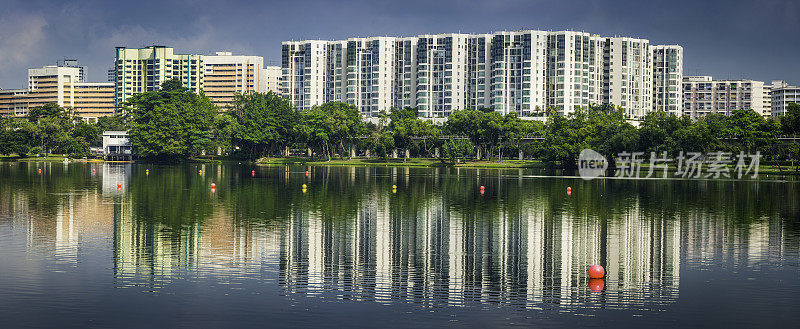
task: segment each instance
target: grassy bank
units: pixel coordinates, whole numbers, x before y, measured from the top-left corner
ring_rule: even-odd
[[[437,159],[430,158],[388,159],[379,159],[375,158],[367,159],[363,158],[343,159],[334,159],[327,161],[323,159],[301,158],[268,158],[256,163],[260,165],[264,165],[277,164],[275,165],[289,164],[323,166],[389,166],[412,167],[439,167],[450,166],[468,168],[542,168],[546,167],[540,161],[526,160],[505,160],[501,162],[491,161],[471,161],[455,163],[444,163]]]
[[[68,156],[62,155],[33,156],[24,157],[20,157],[15,155],[11,155],[9,156],[0,156],[0,160],[5,161],[10,161],[33,162],[63,162],[64,158],[69,158]],[[70,159],[70,161],[74,161],[76,159]],[[83,159],[78,159],[79,161],[83,161]]]

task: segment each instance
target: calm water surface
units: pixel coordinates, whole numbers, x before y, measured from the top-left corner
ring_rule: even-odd
[[[714,327],[795,326],[800,319],[800,183],[787,181],[582,180],[571,177],[549,177],[530,170],[487,170],[408,168],[199,165],[169,166],[114,164],[0,163],[0,317],[4,327],[298,327],[563,326]],[[608,275],[604,281],[588,281],[585,270],[593,263],[604,264]]]

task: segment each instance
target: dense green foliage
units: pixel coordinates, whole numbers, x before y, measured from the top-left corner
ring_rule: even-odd
[[[362,121],[358,110],[355,106],[340,102],[330,102],[301,113],[301,120],[298,126],[299,140],[303,142],[317,154],[326,156],[329,160],[335,152],[341,155],[350,154],[358,143],[358,138],[367,133],[366,124]]]
[[[212,129],[217,109],[206,96],[195,94],[174,81],[170,80],[163,84],[161,90],[136,94],[126,102],[126,107],[123,111],[130,116],[129,138],[137,154],[146,159],[158,161],[177,161],[185,159],[212,146]]]
[[[21,156],[26,156],[30,153],[38,154],[45,153],[67,154],[73,157],[83,157],[89,155],[89,146],[98,145],[100,130],[96,125],[86,123],[74,117],[69,110],[53,103],[30,109],[27,118],[12,118],[4,117],[0,118],[0,153],[5,155],[14,154]]]
[[[800,143],[777,139],[782,135],[800,135],[800,104],[790,104],[786,115],[779,118],[765,118],[750,110],[733,111],[731,115],[711,114],[696,120],[656,111],[649,113],[634,125],[626,120],[621,109],[606,105],[579,109],[565,116],[551,115],[544,121],[521,119],[514,113],[504,115],[492,110],[458,110],[439,123],[419,117],[415,108],[395,108],[371,122],[364,121],[357,107],[341,102],[326,103],[301,112],[287,100],[274,93],[237,94],[232,105],[221,113],[204,95],[197,95],[171,80],[163,84],[161,90],[134,95],[127,103],[120,116],[100,118],[96,124],[86,124],[73,118],[68,111],[54,104],[32,109],[26,120],[5,118],[0,119],[0,154],[53,153],[87,155],[89,146],[99,144],[99,133],[104,130],[128,130],[136,153],[143,158],[160,161],[178,161],[207,152],[218,153],[249,160],[272,156],[305,155],[326,159],[362,156],[386,158],[391,156],[437,158],[444,162],[454,162],[459,159],[500,160],[507,158],[533,158],[554,166],[574,167],[580,150],[591,148],[610,158],[624,151],[676,155],[680,152],[761,152],[766,161],[790,162],[792,167],[800,163]]]
[[[236,94],[233,105],[229,111],[223,113],[216,123],[222,139],[222,145],[237,145],[252,159],[270,154],[288,145],[294,138],[296,133],[294,127],[299,121],[299,115],[290,102],[274,93],[270,92],[266,94],[258,93]]]

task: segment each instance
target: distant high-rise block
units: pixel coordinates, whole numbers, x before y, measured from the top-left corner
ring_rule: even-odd
[[[280,66],[265,66],[263,72],[262,77],[264,81],[263,83],[265,87],[265,92],[273,92],[277,94],[281,94],[282,92],[281,83],[282,85],[282,75]]]
[[[768,86],[771,106],[770,111],[770,116],[781,116],[786,114],[788,105],[791,103],[795,103],[800,104],[800,87],[788,85],[785,81],[773,80],[770,86]]]
[[[682,89],[683,77],[683,47],[676,45],[661,45],[657,46],[652,46],[653,52],[653,97],[654,109],[664,111],[679,116],[683,113]]]
[[[26,116],[31,108],[42,106],[53,103],[68,109],[74,115],[88,121],[95,120],[99,117],[115,114],[114,89],[114,83],[96,83],[80,82],[82,70],[78,66],[46,66],[41,68],[28,69],[28,90],[8,90],[0,91],[0,114],[19,117]]]
[[[558,32],[527,30],[481,34],[443,34],[396,38],[390,37],[354,38],[338,41],[313,40],[284,42],[282,47],[283,93],[298,108],[305,109],[330,101],[342,101],[357,106],[363,115],[373,117],[394,107],[417,107],[423,117],[446,117],[455,110],[489,108],[502,113],[516,113],[522,116],[543,116],[548,110],[562,114],[572,113],[576,108],[602,104],[621,106],[628,117],[637,118],[656,108],[655,104],[664,104],[663,109],[679,113],[679,92],[682,75],[682,48],[678,46],[651,46],[648,40],[622,37],[603,37],[583,32],[562,31]],[[655,57],[660,65],[659,79],[653,69]],[[661,87],[654,86],[654,80],[659,82]]]
[[[163,82],[175,78],[179,79],[186,88],[199,94],[204,88],[204,55],[174,54],[174,48],[156,45],[138,49],[122,47],[116,47],[115,68],[115,96],[117,106],[121,105],[130,97],[139,93],[158,90]]]
[[[763,82],[745,79],[731,80],[714,80],[709,76],[685,76],[683,80],[683,114],[694,119],[713,113],[729,115],[735,110],[753,110],[763,116],[769,116],[770,110],[767,93]]]
[[[203,91],[216,105],[223,109],[229,107],[232,103],[235,92],[243,94],[254,92],[267,92],[266,78],[264,74],[263,57],[257,56],[247,56],[233,55],[229,52],[218,52],[212,56],[204,56],[205,69],[204,84]]]

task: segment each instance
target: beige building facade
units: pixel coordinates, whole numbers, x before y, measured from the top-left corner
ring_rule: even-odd
[[[9,116],[22,117],[28,115],[29,109],[53,103],[72,111],[73,115],[88,121],[93,121],[100,117],[115,114],[114,93],[114,83],[94,83],[80,82],[83,77],[80,68],[76,67],[52,66],[46,66],[41,68],[28,69],[28,90],[6,90],[0,91],[0,114]]]
[[[244,94],[254,92],[267,92],[267,81],[263,64],[263,57],[257,56],[248,56],[234,55],[230,52],[217,52],[212,56],[204,56],[205,72],[204,78],[203,91],[212,101],[216,105],[223,109],[227,108],[232,105],[234,94],[239,93]]]

